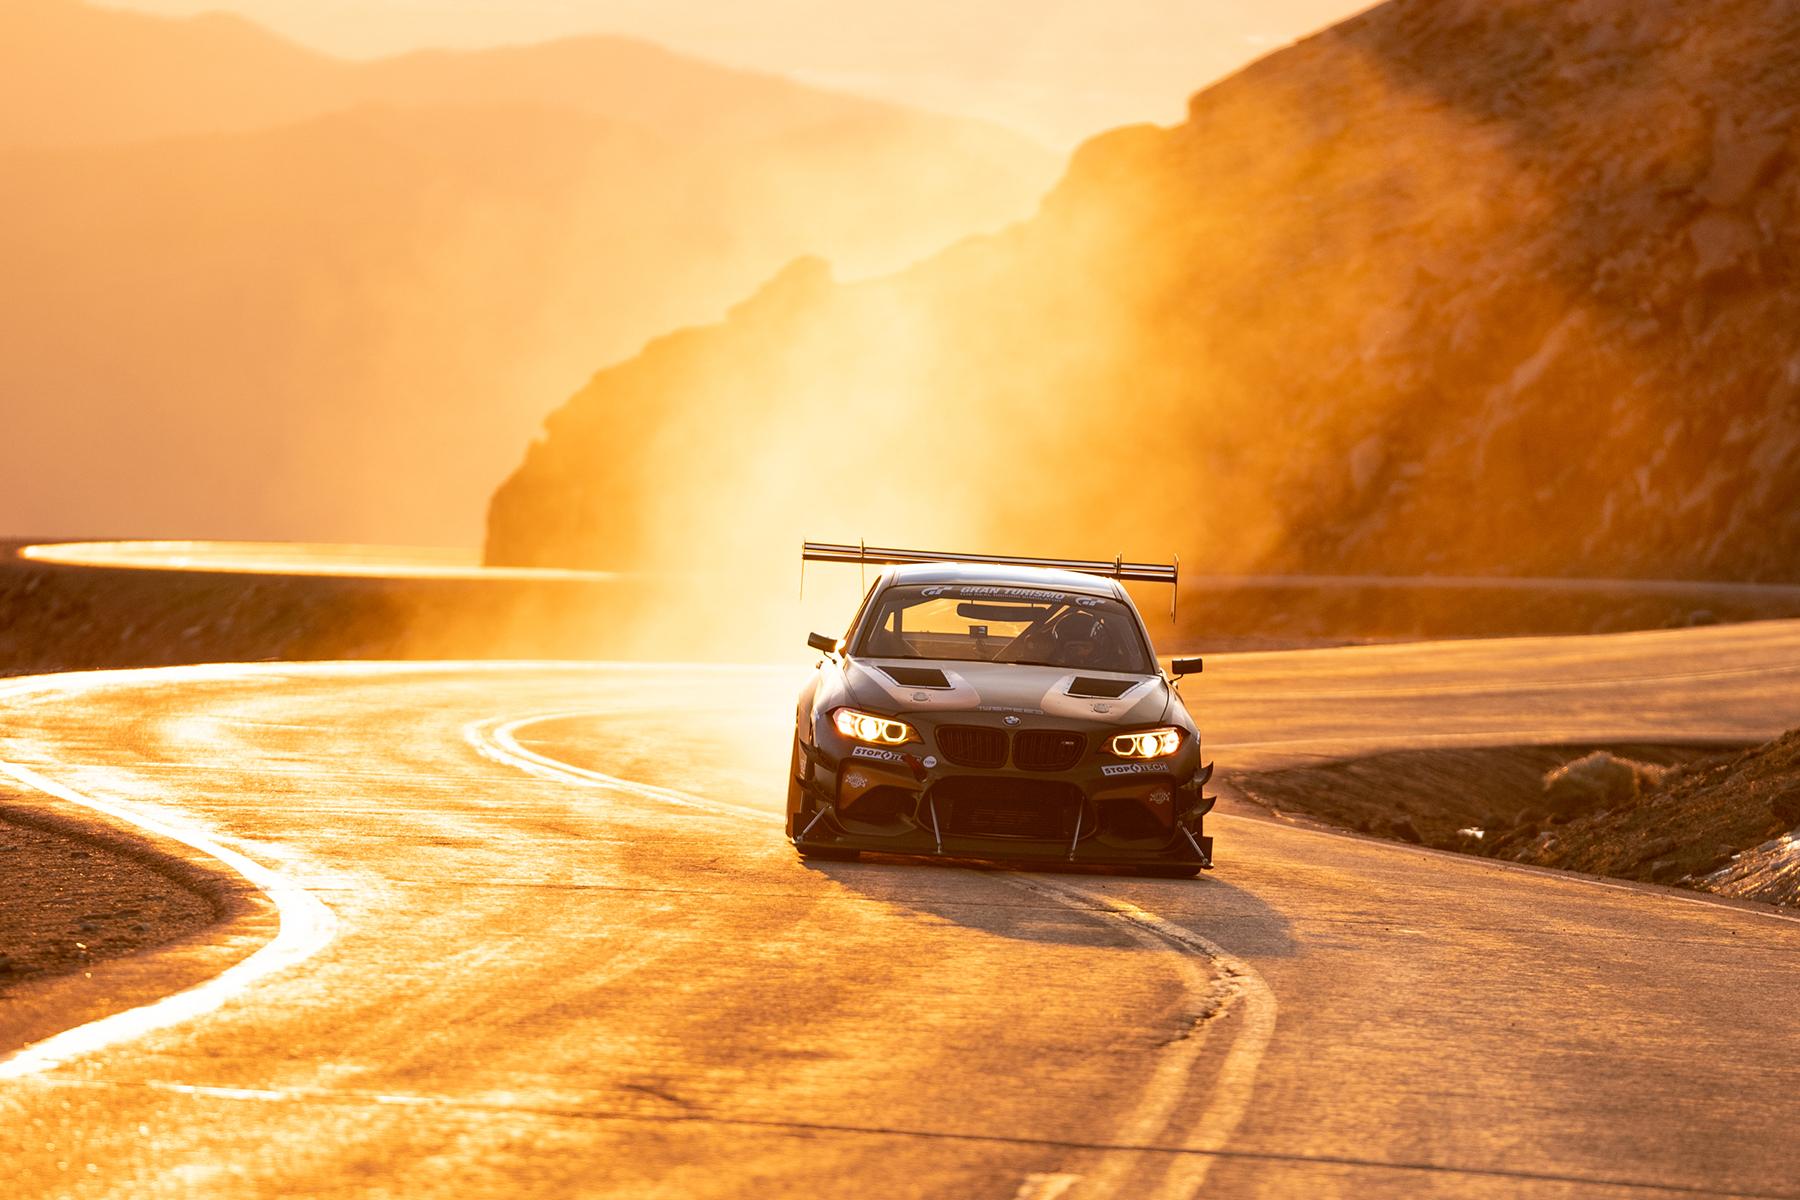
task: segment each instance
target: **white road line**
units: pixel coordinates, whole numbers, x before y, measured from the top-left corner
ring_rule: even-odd
[[[517,731],[525,726],[604,715],[591,710],[539,714],[506,722],[480,718],[463,726],[463,739],[481,756],[544,779],[600,787],[678,806],[749,819],[785,823],[785,815],[696,796],[679,790],[648,785],[571,764],[532,751],[517,742]]]
[[[1217,1003],[1199,1018],[1207,1026],[1242,1015],[1226,1055],[1213,1078],[1208,1105],[1180,1139],[1182,1148],[1200,1153],[1174,1156],[1158,1189],[1150,1193],[1133,1192],[1163,1200],[1182,1200],[1197,1195],[1205,1182],[1215,1153],[1225,1148],[1248,1110],[1258,1068],[1274,1033],[1278,1006],[1273,992],[1253,968],[1215,942],[1125,900],[1055,879],[1040,877],[1015,877],[1021,885],[1049,893],[1062,890],[1073,907],[1085,907],[1083,899],[1120,918],[1127,928],[1210,962],[1216,972],[1206,991]],[[1148,1123],[1153,1104],[1161,1107],[1161,1116],[1134,1141],[1151,1142],[1174,1121],[1178,1104],[1191,1082],[1191,1065],[1205,1045],[1204,1037],[1186,1037],[1169,1048],[1140,1110]],[[1115,1156],[1096,1177],[1114,1191],[1123,1180],[1110,1179],[1111,1172],[1127,1173],[1131,1166]]]
[[[273,902],[279,918],[278,932],[270,942],[208,981],[148,1004],[66,1030],[0,1058],[0,1080],[21,1078],[49,1070],[80,1056],[212,1013],[263,978],[304,961],[327,946],[337,931],[336,917],[320,899],[296,883],[197,830],[184,829],[126,805],[116,804],[69,789],[27,766],[0,759],[0,772],[36,791],[104,815],[208,855],[248,881]],[[388,661],[229,663],[74,672],[17,678],[0,685],[0,699],[12,704],[69,698],[118,687],[311,678],[359,678],[478,673],[504,674],[553,672],[575,674],[667,672],[670,664],[549,661]],[[727,666],[706,668],[727,673],[759,673],[768,668]]]
[[[1242,1010],[1243,1018],[1218,1073],[1211,1102],[1181,1140],[1184,1147],[1213,1152],[1224,1147],[1246,1113],[1258,1067],[1273,1033],[1276,1015],[1275,996],[1255,970],[1214,942],[1128,902],[1060,880],[1023,874],[995,873],[995,878],[1091,916],[1115,919],[1128,935],[1150,947],[1177,952],[1177,972],[1198,1014],[1195,1033]],[[575,766],[520,746],[517,731],[528,726],[594,715],[569,710],[508,720],[474,720],[464,727],[464,738],[480,755],[545,779],[604,789],[737,817],[782,822],[781,814],[716,801]],[[1192,1081],[1191,1071],[1207,1043],[1203,1036],[1185,1036],[1164,1049],[1148,1086],[1122,1127],[1117,1140],[1134,1146],[1165,1142],[1181,1101]],[[1184,1200],[1198,1193],[1211,1166],[1210,1154],[1176,1156],[1154,1193],[1132,1192],[1129,1199]],[[1101,1169],[1081,1182],[1083,1196],[1117,1195],[1140,1164],[1137,1152],[1109,1154]],[[1058,1196],[1081,1177],[1053,1174],[1028,1177],[1018,1196]],[[1208,959],[1215,970],[1210,975],[1199,962]]]
[[[333,913],[316,896],[274,871],[204,835],[178,828],[130,808],[78,793],[25,766],[0,760],[0,771],[42,793],[135,826],[155,836],[172,840],[213,858],[252,883],[273,902],[279,915],[279,931],[273,940],[212,979],[152,1003],[81,1025],[20,1049],[0,1061],[0,1079],[16,1079],[56,1067],[76,1057],[211,1013],[264,977],[307,959],[331,941],[337,925]]]

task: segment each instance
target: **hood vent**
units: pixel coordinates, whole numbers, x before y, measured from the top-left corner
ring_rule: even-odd
[[[937,668],[926,668],[887,666],[878,668],[902,686],[913,687],[947,689],[951,686],[944,673]]]
[[[1139,681],[1083,677],[1076,677],[1069,686],[1066,694],[1074,697],[1110,699],[1119,697]]]

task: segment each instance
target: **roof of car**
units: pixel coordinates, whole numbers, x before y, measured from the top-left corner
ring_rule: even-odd
[[[1100,576],[1058,569],[988,564],[931,563],[893,567],[890,571],[890,582],[898,584],[945,584],[1033,588],[1119,597],[1123,591],[1116,581]]]

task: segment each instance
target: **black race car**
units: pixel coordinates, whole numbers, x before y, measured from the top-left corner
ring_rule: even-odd
[[[825,654],[799,699],[787,810],[789,837],[804,858],[855,859],[861,852],[1143,867],[1153,873],[1188,877],[1212,866],[1212,841],[1201,829],[1214,800],[1202,793],[1213,767],[1201,764],[1201,736],[1173,683],[1160,672],[1142,619],[1120,581],[1175,582],[1175,565],[982,557],[807,543],[802,560],[884,564],[843,639],[813,633],[808,642]],[[1173,676],[1200,671],[1200,659],[1174,661]]]

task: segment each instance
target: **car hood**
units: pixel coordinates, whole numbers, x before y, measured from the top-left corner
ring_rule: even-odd
[[[855,702],[886,712],[925,714],[933,711],[1007,713],[1121,725],[1164,720],[1170,705],[1170,687],[1161,675],[1142,675],[1033,665],[905,659],[857,659],[845,664],[846,684]],[[942,673],[942,681],[929,677],[936,672]]]

